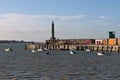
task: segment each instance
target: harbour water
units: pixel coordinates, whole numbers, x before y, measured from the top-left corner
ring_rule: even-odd
[[[78,54],[72,54],[74,55],[69,54],[69,51],[50,51],[51,55],[46,55],[45,52],[38,52],[32,53],[31,50],[25,50],[24,48],[25,44],[23,43],[12,43],[6,44],[8,43],[3,43],[1,44],[0,45],[0,80],[120,80],[120,61],[119,63],[120,57],[120,53],[110,53],[110,55],[98,56],[96,53],[98,52],[92,52],[78,51],[74,51]],[[5,52],[4,49],[6,48],[11,48],[14,50],[11,52]]]

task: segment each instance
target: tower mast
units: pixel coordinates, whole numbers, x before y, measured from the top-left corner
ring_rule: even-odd
[[[54,21],[52,21],[52,25],[51,36],[51,40],[55,40],[54,31]]]

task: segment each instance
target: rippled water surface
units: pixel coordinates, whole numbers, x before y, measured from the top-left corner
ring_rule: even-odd
[[[12,44],[8,43],[10,44],[0,44],[0,80],[120,80],[120,53],[110,53],[110,57],[109,55],[102,56],[98,56],[97,57],[96,52],[92,52],[76,51],[77,54],[71,55],[70,55],[68,51],[50,51],[51,55],[46,55],[45,52],[39,52],[33,53],[29,50],[24,50],[24,45],[26,45],[21,43],[17,44],[17,43]],[[13,49],[13,51],[11,52],[5,52],[4,49],[9,47]]]

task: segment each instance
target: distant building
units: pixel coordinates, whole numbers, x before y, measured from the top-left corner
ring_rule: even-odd
[[[115,38],[115,31],[110,31],[109,34],[109,38]]]
[[[96,45],[103,45],[103,40],[101,39],[96,39],[95,42]]]

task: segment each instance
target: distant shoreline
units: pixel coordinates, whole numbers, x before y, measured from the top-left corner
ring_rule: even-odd
[[[35,44],[42,44],[40,43],[44,44],[44,42],[38,42],[30,41],[26,41],[20,40],[22,41],[14,40],[0,40],[0,44],[3,43],[22,43]]]
[[[0,43],[30,43],[32,42],[28,42],[21,40],[22,41],[10,40],[0,40]]]

